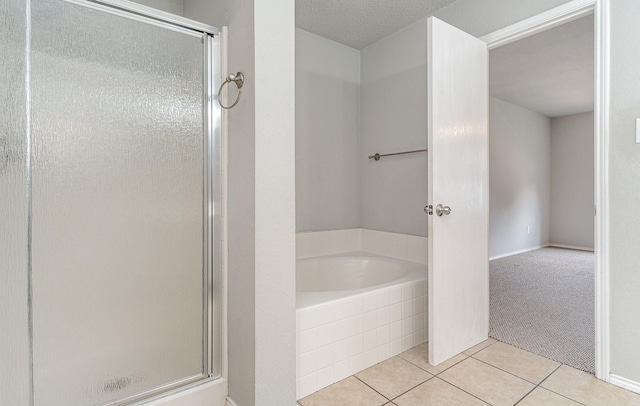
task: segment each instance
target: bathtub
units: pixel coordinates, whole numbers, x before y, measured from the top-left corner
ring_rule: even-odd
[[[424,342],[426,338],[426,265],[366,252],[357,251],[327,256],[301,259],[297,260],[297,399],[301,398]]]
[[[297,261],[296,274],[296,292],[315,292],[352,291],[383,285],[400,280],[409,274],[409,270],[396,260],[362,255],[358,256],[337,256],[303,259]]]

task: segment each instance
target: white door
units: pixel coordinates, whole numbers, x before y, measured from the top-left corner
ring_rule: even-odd
[[[431,16],[428,20],[428,63],[428,187],[429,203],[433,209],[428,222],[429,267],[428,271],[429,309],[429,364],[436,365],[487,339],[489,326],[488,221],[488,52],[486,43]]]

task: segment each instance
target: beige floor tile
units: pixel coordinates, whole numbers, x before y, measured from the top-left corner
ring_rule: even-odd
[[[486,403],[472,396],[467,393],[436,377],[426,382],[397,398],[393,401],[399,406],[486,406]]]
[[[402,358],[421,368],[434,375],[438,374],[449,368],[459,362],[467,358],[467,355],[463,354],[459,354],[444,362],[435,367],[430,365],[428,362],[428,343],[424,343],[398,355]]]
[[[491,345],[497,342],[495,339],[491,338],[488,339],[474,346],[463,352],[465,354],[470,356],[483,349],[490,345]]]
[[[431,378],[432,375],[402,359],[398,357],[394,357],[387,360],[356,374],[357,377],[383,395],[390,399],[394,398],[425,381]]]
[[[542,406],[540,405],[549,406],[580,406],[580,404],[560,395],[540,387],[538,387],[528,395],[520,402],[519,401],[518,406]]]
[[[454,385],[494,406],[509,406],[513,405],[535,387],[533,384],[494,367],[486,364],[473,358],[467,358],[439,375],[440,378]]]
[[[562,364],[501,342],[496,343],[474,354],[473,357],[518,376],[533,383],[538,384],[544,380],[550,374]]]
[[[555,392],[581,403],[591,406],[619,405],[632,406],[640,406],[640,395],[628,391],[595,378],[594,376],[585,372],[563,365],[540,385],[554,392]]]
[[[303,406],[336,406],[340,405],[367,406],[379,406],[384,405],[389,401],[387,399],[354,377],[350,377],[297,401]]]

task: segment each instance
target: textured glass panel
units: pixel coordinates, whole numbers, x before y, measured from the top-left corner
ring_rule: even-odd
[[[202,38],[58,0],[33,0],[33,188],[34,385],[36,406],[92,405],[116,399],[203,373],[203,49]]]
[[[27,31],[25,2],[21,0],[1,0],[0,5],[0,327],[0,405],[26,405],[29,401],[29,385],[30,381],[29,364],[28,303],[27,206],[27,180],[26,75],[26,35]]]

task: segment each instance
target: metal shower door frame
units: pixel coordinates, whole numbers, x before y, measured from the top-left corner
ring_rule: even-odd
[[[189,388],[221,378],[223,374],[223,355],[222,274],[222,238],[215,238],[223,231],[219,210],[221,206],[221,125],[221,109],[214,98],[221,81],[221,33],[218,28],[142,5],[124,0],[63,0],[66,2],[188,35],[202,38],[203,48],[203,198],[203,285],[203,324],[202,341],[203,345],[202,374],[196,375],[163,385],[117,400],[104,403],[100,406],[118,406],[158,400]]]

